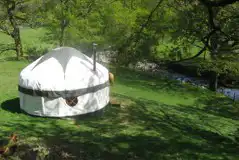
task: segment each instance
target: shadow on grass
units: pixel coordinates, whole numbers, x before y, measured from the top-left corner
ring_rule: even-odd
[[[41,117],[39,116],[37,116],[31,115],[22,110],[21,110],[20,106],[20,102],[19,98],[15,98],[3,102],[0,106],[3,110],[13,113],[22,113],[29,116],[34,117]],[[81,115],[73,116],[62,117],[62,119],[70,119],[78,121],[94,118],[99,118],[103,116],[104,116],[105,108],[109,107],[111,105],[109,104],[104,108],[100,110],[93,112]],[[43,117],[41,116],[42,118],[55,119],[59,119],[57,118],[53,118]]]
[[[124,84],[125,86],[141,88],[149,89],[155,92],[166,92],[172,94],[182,95],[188,94],[192,95],[197,98],[195,105],[197,110],[201,110],[209,113],[214,115],[237,120],[239,119],[239,103],[234,101],[227,97],[220,97],[213,92],[207,90],[203,90],[199,88],[195,87],[190,87],[164,78],[159,76],[155,76],[151,74],[143,72],[128,70],[130,69],[120,68],[116,68],[113,73],[116,73],[116,80],[120,83]],[[204,105],[202,106],[200,108],[200,105]]]
[[[10,121],[2,126],[15,130],[24,137],[34,136],[43,138],[48,147],[59,146],[65,151],[76,157],[75,159],[221,159],[225,159],[238,158],[238,151],[239,148],[238,141],[220,132],[224,129],[216,126],[214,128],[208,124],[220,119],[220,116],[207,118],[207,111],[183,105],[173,106],[157,103],[159,102],[143,99],[136,99],[118,94],[115,94],[114,97],[119,97],[128,100],[135,101],[134,105],[123,107],[110,106],[105,109],[104,116],[98,117],[93,117],[89,119],[75,119],[77,126],[73,125],[63,125],[59,123],[59,120],[47,118],[24,118],[17,121]],[[3,107],[11,106],[19,104],[16,99],[7,103],[3,103]],[[201,119],[206,118],[207,123],[196,118],[202,115]],[[0,134],[8,134],[9,130],[4,132]],[[237,126],[226,126],[229,127],[239,127]],[[236,135],[232,136],[236,139]]]
[[[203,109],[206,112],[212,114],[216,116],[218,116],[226,118],[234,119],[235,120],[239,120],[239,103],[237,102],[232,102],[234,101],[226,97],[218,97],[212,96],[214,97],[200,98],[198,99],[196,103],[201,103],[205,105]]]
[[[19,98],[13,98],[15,99],[11,99],[6,101],[1,104],[1,108],[4,110],[14,113],[21,113]]]

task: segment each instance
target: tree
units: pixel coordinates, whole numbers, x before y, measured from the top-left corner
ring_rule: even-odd
[[[195,58],[201,55],[207,50],[209,50],[212,58],[214,58],[219,55],[225,46],[229,41],[233,41],[232,45],[227,47],[227,49],[232,49],[232,46],[239,43],[237,36],[238,24],[237,18],[236,18],[239,14],[238,10],[239,6],[236,0],[222,1],[224,0],[218,1],[209,1],[205,0],[193,1],[189,0],[187,1],[183,1],[177,0],[176,2],[181,6],[176,9],[179,15],[178,24],[179,26],[177,32],[179,37],[186,37],[191,39],[191,43],[197,42],[202,45],[201,49],[198,54],[190,58]],[[184,17],[187,17],[187,19],[183,20]]]
[[[26,0],[4,0],[0,1],[0,32],[1,32],[10,36],[14,41],[15,47],[5,49],[7,50],[11,49],[16,51],[17,58],[18,60],[20,56],[23,56],[22,44],[21,39],[19,25],[20,27],[20,24],[26,21],[25,15],[26,15],[25,11],[26,7],[24,4],[28,1]]]
[[[73,15],[72,13],[72,9],[76,2],[75,0],[48,0],[44,1],[41,1],[37,14],[37,18],[35,24],[38,25],[45,27],[51,32],[48,33],[51,37],[52,35],[51,39],[57,39],[58,41],[58,45],[63,46],[65,41],[65,36],[67,28],[70,26],[70,22]]]
[[[163,0],[160,0],[156,2],[154,1],[148,0],[150,1],[146,1],[143,3],[138,1],[138,5],[137,5],[132,9],[136,11],[130,11],[136,14],[136,17],[131,21],[134,21],[134,25],[133,25],[131,30],[130,31],[124,38],[121,43],[118,47],[119,52],[118,59],[123,63],[129,63],[133,61],[136,61],[141,58],[146,56],[150,51],[150,47],[154,45],[158,42],[156,41],[159,39],[158,35],[159,35],[161,31],[155,26],[157,26],[155,22],[155,17],[159,15],[161,7]]]
[[[40,8],[39,8],[37,24],[42,24],[42,26],[46,27],[49,32],[48,33],[48,39],[55,40],[53,39],[57,40],[57,44],[60,46],[69,45],[74,45],[70,43],[76,39],[79,39],[80,33],[79,35],[79,30],[80,30],[90,24],[85,24],[83,23],[87,21],[87,18],[91,13],[96,4],[95,0],[45,0],[47,1],[42,1]]]
[[[211,72],[210,85],[209,85],[211,90],[216,90],[217,86],[218,78],[220,74],[224,73],[223,69],[225,65],[220,67],[219,67],[222,63],[219,61],[222,57],[234,54],[235,56],[235,46],[239,46],[238,31],[238,22],[237,18],[239,14],[239,3],[237,3],[237,0],[220,0],[216,1],[204,0],[196,0],[198,1],[190,0],[185,1],[181,0],[175,0],[176,6],[178,7],[171,6],[175,11],[178,15],[176,23],[173,23],[178,27],[173,33],[174,39],[181,39],[186,37],[187,41],[192,44],[199,47],[200,51],[193,56],[185,58],[179,61],[185,61],[193,59],[198,57],[207,51],[210,55],[211,58],[207,65],[203,63],[207,69]],[[229,65],[231,63],[225,63]],[[218,65],[215,64],[218,63]]]

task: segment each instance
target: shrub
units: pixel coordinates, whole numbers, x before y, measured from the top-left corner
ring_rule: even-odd
[[[46,47],[42,46],[38,46],[32,45],[34,46],[30,46],[24,49],[26,55],[27,54],[29,56],[40,56],[48,52],[49,49]]]

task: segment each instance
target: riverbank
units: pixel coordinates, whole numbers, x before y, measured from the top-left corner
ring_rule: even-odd
[[[178,73],[174,72],[173,70],[169,70],[165,68],[163,68],[155,63],[147,62],[148,61],[144,61],[142,62],[138,62],[134,65],[130,64],[129,67],[129,68],[142,71],[151,72],[154,74],[159,74],[159,75],[167,78],[172,80],[176,80],[180,82],[181,83],[187,83],[197,87],[202,87],[200,88],[208,89],[208,83],[206,79],[196,77],[192,77],[188,76]],[[239,100],[239,89],[222,87],[219,87],[217,90],[218,93],[221,93],[230,98],[237,101]]]

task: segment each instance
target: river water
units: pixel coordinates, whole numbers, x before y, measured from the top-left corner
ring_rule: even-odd
[[[189,83],[195,86],[207,89],[208,88],[208,84],[206,80],[203,80],[198,78],[194,78],[179,74],[178,73],[168,72],[169,76],[167,76],[168,78],[180,81],[182,83]],[[236,89],[230,88],[221,87],[217,89],[217,92],[224,94],[224,95],[229,97],[230,98],[234,100],[239,100],[239,89]]]

